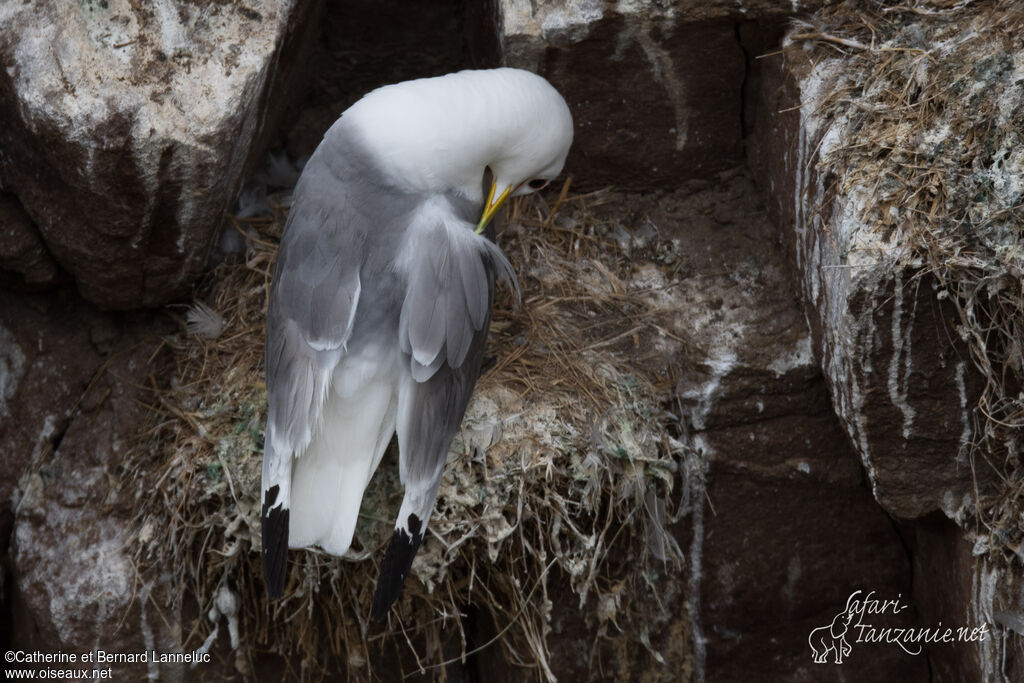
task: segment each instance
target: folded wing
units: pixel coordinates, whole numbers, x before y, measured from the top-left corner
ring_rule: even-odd
[[[516,287],[514,274],[506,258],[492,242],[474,233],[471,225],[453,221],[439,224],[419,236],[426,248],[416,249],[399,324],[399,339],[402,351],[409,357],[408,371],[400,381],[397,429],[400,452],[400,476],[406,490],[393,535],[382,565],[372,609],[373,618],[382,619],[400,591],[425,532],[439,486],[448,449],[460,424],[480,370],[489,323],[496,275]]]
[[[283,590],[291,503],[292,463],[307,450],[319,421],[332,374],[350,337],[361,290],[359,275],[360,250],[353,249],[347,234],[339,223],[344,211],[326,211],[307,181],[296,188],[294,208],[289,217],[281,243],[269,302],[265,361],[269,404],[262,474],[262,550],[264,570],[270,596],[279,596]]]

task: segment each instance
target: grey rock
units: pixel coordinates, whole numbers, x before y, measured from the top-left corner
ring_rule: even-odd
[[[204,264],[216,230],[233,200],[253,152],[281,108],[279,100],[291,74],[291,63],[281,63],[282,45],[293,43],[315,4],[265,0],[246,6],[234,3],[194,3],[177,0],[138,3],[127,0],[90,0],[78,3],[13,2],[0,4],[0,120],[0,172],[4,189],[17,195],[57,262],[73,275],[84,298],[111,309],[157,305],[183,293]]]
[[[149,360],[159,344],[159,324],[145,332],[145,325],[130,325],[122,344],[109,353],[101,367],[96,360],[102,356],[88,347],[88,327],[71,340],[86,344],[76,349],[78,362],[84,361],[81,375],[68,377],[68,384],[52,386],[37,374],[22,380],[24,393],[40,392],[54,404],[39,415],[55,409],[57,418],[47,418],[39,444],[14,443],[12,453],[27,456],[10,497],[14,513],[10,554],[13,573],[13,646],[23,650],[61,651],[79,654],[102,650],[107,653],[180,652],[182,635],[178,618],[167,604],[169,576],[141,575],[133,554],[131,513],[135,494],[120,468],[127,451],[138,444],[146,413],[144,384],[151,370]],[[114,679],[153,677],[181,681],[182,667],[148,662],[97,664],[96,669],[112,669]],[[60,358],[35,355],[34,369],[47,365],[62,367]],[[70,418],[64,417],[68,400],[75,400]],[[92,311],[92,317],[103,319],[112,315]],[[81,384],[81,376],[93,377],[86,387]]]

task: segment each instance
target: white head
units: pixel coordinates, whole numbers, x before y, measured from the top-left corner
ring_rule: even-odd
[[[486,168],[492,171],[494,182],[481,225],[486,222],[507,196],[530,193],[561,173],[573,136],[572,118],[564,99],[543,77],[520,69],[503,68],[491,70],[463,71],[439,77],[405,82],[373,90],[345,112],[338,124],[352,128],[396,187],[431,193],[455,192],[482,203],[482,182]]]

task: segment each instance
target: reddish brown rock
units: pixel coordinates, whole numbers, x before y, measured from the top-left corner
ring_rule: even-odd
[[[844,139],[844,121],[822,115],[824,96],[842,73],[842,65],[810,60],[804,47],[792,44],[779,55],[759,62],[761,88],[755,132],[750,141],[751,159],[797,281],[834,407],[871,483],[875,499],[896,518],[912,566],[913,588],[901,592],[914,617],[907,626],[918,629],[983,629],[987,636],[977,640],[929,644],[915,660],[928,660],[929,681],[1020,681],[1024,615],[1017,558],[997,557],[990,545],[1001,533],[968,521],[976,513],[974,496],[994,491],[999,481],[984,457],[969,458],[974,426],[969,415],[981,391],[981,381],[956,330],[960,318],[932,278],[903,265],[886,237],[857,220],[858,203],[873,202],[862,186],[824,175],[819,160]]]
[[[0,281],[10,286],[26,289],[42,289],[55,285],[59,278],[59,271],[41,239],[37,230],[14,195],[0,191]]]
[[[414,78],[436,76],[466,68],[484,68],[497,66],[493,9],[485,2],[466,2],[462,0],[436,0],[428,4],[411,0],[354,0],[346,3],[327,3],[314,40],[317,48],[311,58],[308,89],[301,94],[301,103],[293,119],[285,121],[288,153],[295,158],[311,154],[327,130],[344,110],[369,91],[381,86]]]
[[[811,10],[821,2],[800,3],[744,2],[620,3],[614,6],[598,2],[562,3],[533,3],[505,0],[497,3],[500,30],[499,49],[504,63],[542,73],[565,95],[576,121],[576,138],[566,167],[584,187],[611,185],[625,189],[645,190],[676,187],[681,180],[707,177],[742,163],[745,71],[752,56],[740,41],[740,26],[756,24],[773,34],[788,17]]]
[[[874,590],[894,596],[910,594],[910,560],[889,518],[875,503],[862,477],[857,459],[830,410],[826,388],[815,368],[806,367],[789,372],[783,379],[747,370],[723,378],[721,401],[710,415],[711,425],[703,437],[711,450],[706,479],[704,510],[695,517],[690,540],[691,553],[700,548],[699,629],[705,639],[706,680],[740,680],[756,671],[767,680],[793,681],[860,680],[925,680],[928,662],[893,650],[857,648],[841,666],[813,664],[808,638],[813,629],[830,623],[856,589]]]
[[[773,230],[747,180],[734,181],[704,221],[690,216],[680,226],[695,254],[707,254],[707,265],[692,278],[693,297],[707,303],[687,315],[694,326],[696,346],[708,355],[688,358],[678,387],[690,437],[697,452],[687,473],[691,512],[675,529],[687,557],[688,594],[680,607],[689,615],[693,632],[694,680],[740,680],[756,672],[767,680],[817,681],[894,675],[904,681],[926,676],[926,664],[884,652],[850,659],[841,669],[816,670],[808,644],[810,631],[832,620],[852,591],[863,586],[894,592],[909,592],[909,559],[888,517],[878,508],[863,481],[857,459],[833,415],[801,309],[796,302],[784,251],[773,244]]]
[[[0,595],[0,636],[12,637],[6,631],[11,628],[11,605],[9,601],[12,572],[9,550],[14,521],[15,495],[20,478],[30,465],[50,456],[70,421],[74,406],[102,361],[102,355],[89,344],[89,329],[94,324],[104,324],[103,316],[66,289],[56,294],[17,296],[0,289],[0,386],[0,492],[0,554],[5,560],[0,567],[0,576],[5,589]]]
[[[915,580],[912,600],[919,614],[917,627],[936,629],[954,628],[984,629],[975,640],[964,640],[958,636],[947,643],[934,641],[925,648],[935,681],[1024,681],[1024,599],[1021,588],[1024,583],[1019,567],[981,557],[974,552],[976,546],[964,538],[963,529],[938,512],[902,526],[914,561],[914,574],[927,580]]]
[[[30,463],[50,455],[56,443],[66,430],[76,407],[91,379],[104,360],[120,333],[116,316],[98,311],[67,288],[54,293],[18,296],[0,289],[0,308],[4,313],[0,328],[0,452],[4,453],[3,475],[0,479],[0,501],[9,501],[20,476]],[[98,346],[91,338],[101,341]]]

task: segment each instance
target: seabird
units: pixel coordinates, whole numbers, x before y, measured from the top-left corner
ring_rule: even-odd
[[[505,68],[466,71],[382,87],[364,96],[333,124],[301,173],[280,245],[267,313],[265,359],[269,406],[262,474],[262,558],[269,594],[274,598],[284,592],[287,548],[317,547],[339,557],[349,551],[365,488],[397,430],[404,499],[381,567],[371,612],[382,620],[400,592],[431,515],[449,446],[460,424],[481,367],[496,278],[516,283],[510,263],[483,231],[507,198],[539,190],[561,172],[572,138],[572,118],[564,99],[544,78],[526,71]],[[485,175],[493,178],[485,197]]]

